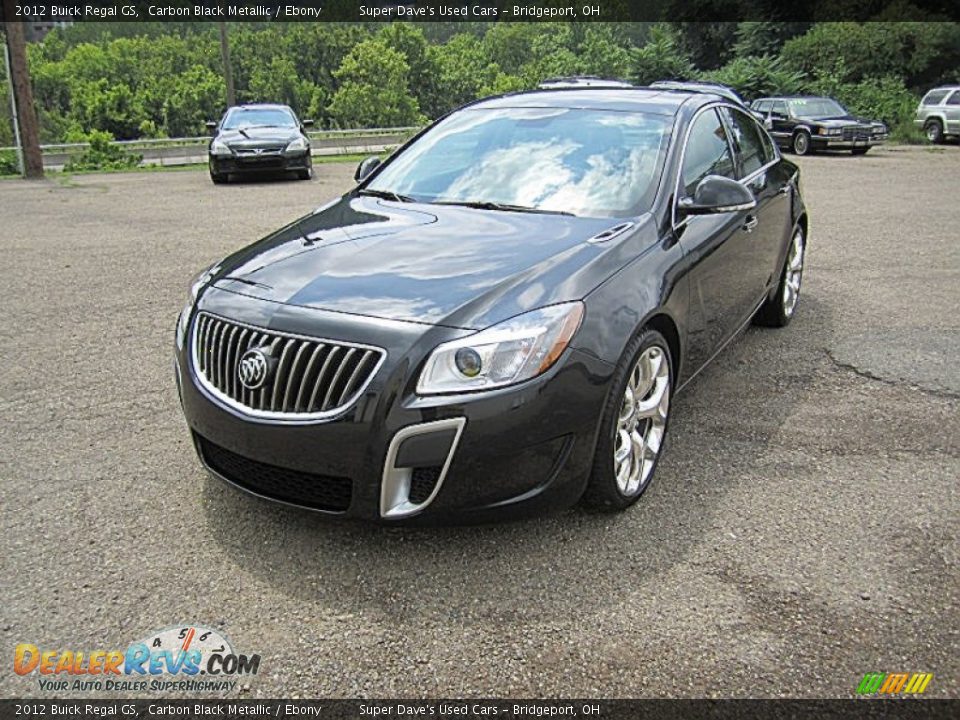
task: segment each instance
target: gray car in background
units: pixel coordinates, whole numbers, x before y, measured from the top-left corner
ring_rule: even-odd
[[[960,85],[936,87],[925,95],[918,106],[915,124],[922,128],[928,140],[934,143],[941,143],[949,136],[960,137]]]

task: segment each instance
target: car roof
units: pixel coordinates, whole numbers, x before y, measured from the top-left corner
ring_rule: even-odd
[[[960,84],[956,84],[952,85],[943,85],[935,87],[928,91],[929,92],[948,90],[956,90],[960,89]]]
[[[685,91],[701,93],[712,93],[741,104],[746,104],[742,97],[731,87],[718,83],[706,81],[686,81],[674,80],[664,81],[662,80],[651,83],[650,87],[653,88],[678,91]]]
[[[468,106],[475,109],[554,107],[561,108],[602,110],[629,112],[639,112],[673,116],[689,101],[694,99],[698,105],[726,99],[718,95],[700,92],[689,92],[638,87],[608,88],[557,87],[502,95],[480,100]]]
[[[817,99],[821,98],[833,100],[835,99],[829,95],[793,94],[788,94],[784,95],[778,95],[758,97],[753,101],[755,102],[763,100],[784,100],[807,99]]]
[[[273,103],[242,103],[228,108],[228,110],[239,109],[269,109],[284,110],[291,111],[290,107],[286,105]]]
[[[634,87],[632,83],[612,78],[606,78],[598,76],[566,76],[564,77],[554,77],[546,79],[540,82],[537,88],[541,89],[574,88],[600,87],[615,88],[629,88]]]

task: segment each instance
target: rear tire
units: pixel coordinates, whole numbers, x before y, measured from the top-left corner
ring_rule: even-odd
[[[926,122],[924,126],[924,131],[927,138],[931,143],[938,144],[942,143],[944,140],[943,124],[937,119],[931,119]]]
[[[803,228],[798,226],[794,231],[775,294],[767,298],[754,317],[754,324],[770,327],[784,327],[790,323],[795,313],[799,300],[806,246],[806,240]]]
[[[811,143],[810,134],[804,130],[799,130],[794,136],[792,142],[792,149],[795,154],[799,156],[803,156],[809,154],[811,151]]]
[[[661,455],[668,427],[670,403],[674,384],[673,365],[669,345],[663,336],[654,330],[646,329],[630,341],[615,372],[610,393],[604,408],[592,471],[582,502],[586,507],[606,512],[621,511],[635,503],[651,484]]]

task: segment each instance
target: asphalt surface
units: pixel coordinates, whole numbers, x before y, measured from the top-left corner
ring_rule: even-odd
[[[669,444],[655,484],[634,509],[617,516],[570,513],[501,526],[412,530],[337,523],[247,498],[205,475],[194,456],[177,402],[171,364],[174,322],[193,272],[349,188],[353,167],[321,165],[313,182],[261,182],[215,188],[203,172],[94,175],[32,183],[0,181],[0,249],[3,283],[0,455],[0,649],[0,696],[41,696],[35,675],[16,677],[10,665],[15,643],[30,642],[49,648],[119,649],[157,629],[192,621],[221,629],[241,652],[262,654],[260,671],[232,696],[806,696],[850,696],[866,671],[933,672],[927,695],[958,697],[960,457],[960,302],[960,206],[956,201],[960,148],[884,148],[862,158],[817,156],[800,159],[813,226],[799,314],[787,330],[750,329],[675,400]]]

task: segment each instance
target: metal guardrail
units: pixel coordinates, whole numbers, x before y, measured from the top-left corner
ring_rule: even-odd
[[[416,127],[334,130],[316,130],[306,132],[312,143],[312,155],[352,154],[366,152],[380,152],[403,142],[422,128]],[[206,148],[212,136],[199,136],[180,138],[159,138],[111,141],[113,145],[120,147],[129,152],[143,155],[141,165],[176,165],[206,162]],[[89,148],[89,143],[59,143],[41,145],[44,167],[48,169],[59,169],[68,163],[70,159],[81,154]],[[16,147],[0,147],[0,151],[16,151]]]

